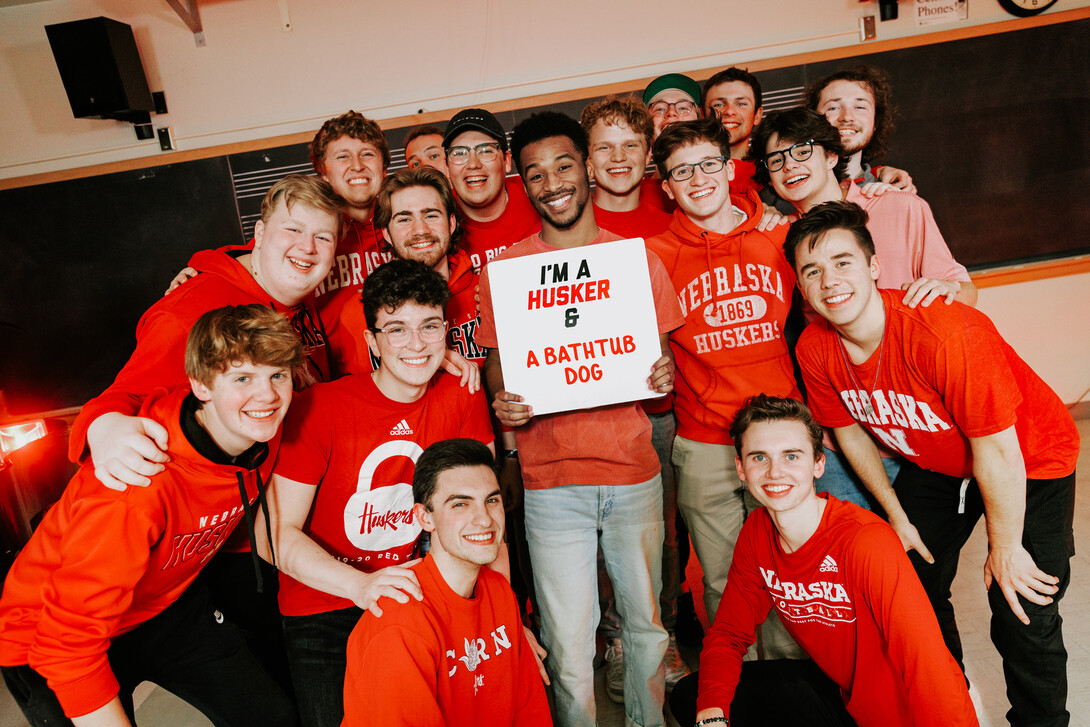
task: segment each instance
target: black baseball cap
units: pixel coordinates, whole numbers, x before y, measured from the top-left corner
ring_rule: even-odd
[[[505,132],[502,126],[494,116],[486,110],[477,108],[470,108],[458,112],[447,125],[443,140],[444,149],[449,149],[454,138],[467,130],[476,130],[482,132],[495,139],[500,145],[504,152],[508,151],[508,144]]]

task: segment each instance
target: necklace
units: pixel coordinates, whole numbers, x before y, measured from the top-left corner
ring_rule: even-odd
[[[874,410],[872,404],[873,397],[879,380],[882,360],[884,355],[885,341],[885,332],[883,329],[879,358],[877,364],[873,385],[870,387],[868,395],[863,407],[865,415],[869,418],[873,418],[874,414]],[[866,390],[861,381],[857,380],[854,370],[854,366],[851,362],[844,347],[842,339],[837,335],[838,346],[838,350],[853,384],[862,390]]]

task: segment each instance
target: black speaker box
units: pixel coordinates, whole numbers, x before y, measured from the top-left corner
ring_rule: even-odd
[[[136,122],[148,119],[148,113],[154,111],[155,107],[138,52],[131,26],[103,17],[45,26],[46,32],[75,118],[110,118]]]

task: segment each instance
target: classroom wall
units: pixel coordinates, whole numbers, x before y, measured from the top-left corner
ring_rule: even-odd
[[[557,0],[552,3],[420,0],[411,4],[320,0],[200,0],[206,47],[197,47],[193,35],[163,0],[56,0],[9,6],[14,0],[0,0],[0,19],[0,179],[160,154],[155,141],[136,141],[131,125],[105,120],[73,119],[45,36],[44,25],[102,15],[132,24],[152,89],[165,91],[171,113],[152,119],[157,126],[172,126],[180,149],[192,149],[314,130],[323,120],[352,107],[378,119],[474,105],[650,77],[663,72],[694,70],[858,44],[858,17],[877,13],[876,4],[849,0],[778,0],[758,3],[739,0],[678,0],[670,5],[646,0],[600,3]],[[1020,353],[1068,403],[1090,399],[1090,274],[982,289],[979,303]],[[970,0],[968,22],[916,27],[912,0],[901,0],[899,20],[877,23],[879,40],[1012,19],[992,0]],[[1090,0],[1065,0],[1048,12],[1090,7]],[[280,6],[287,8],[291,31],[282,29]]]
[[[171,125],[182,150],[312,130],[325,119],[350,107],[378,119],[466,106],[654,76],[663,72],[706,68],[858,43],[858,17],[877,13],[876,3],[853,0],[679,0],[669,4],[647,0],[520,2],[496,0],[417,0],[411,4],[321,0],[199,0],[206,46],[197,48],[193,35],[163,0],[54,0],[0,8],[0,179],[159,154],[156,141],[137,141],[131,126],[117,121],[73,118],[44,31],[44,25],[103,15],[132,25],[151,86],[166,93],[170,114],[153,118],[157,126]],[[916,27],[912,0],[902,0],[898,20],[878,23],[878,40],[1011,19],[994,0],[970,0],[968,22]],[[1090,0],[1066,0],[1048,12],[1090,5]],[[287,8],[291,31],[282,30],[280,6]]]

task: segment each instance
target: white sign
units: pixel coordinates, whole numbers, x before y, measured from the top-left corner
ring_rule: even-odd
[[[914,13],[917,26],[921,26],[966,20],[968,16],[967,0],[915,0],[914,7]]]
[[[638,238],[489,262],[488,272],[498,341],[502,357],[505,390],[521,395],[536,415],[579,409],[660,396],[646,387],[652,365],[661,355],[656,315],[643,240]]]

